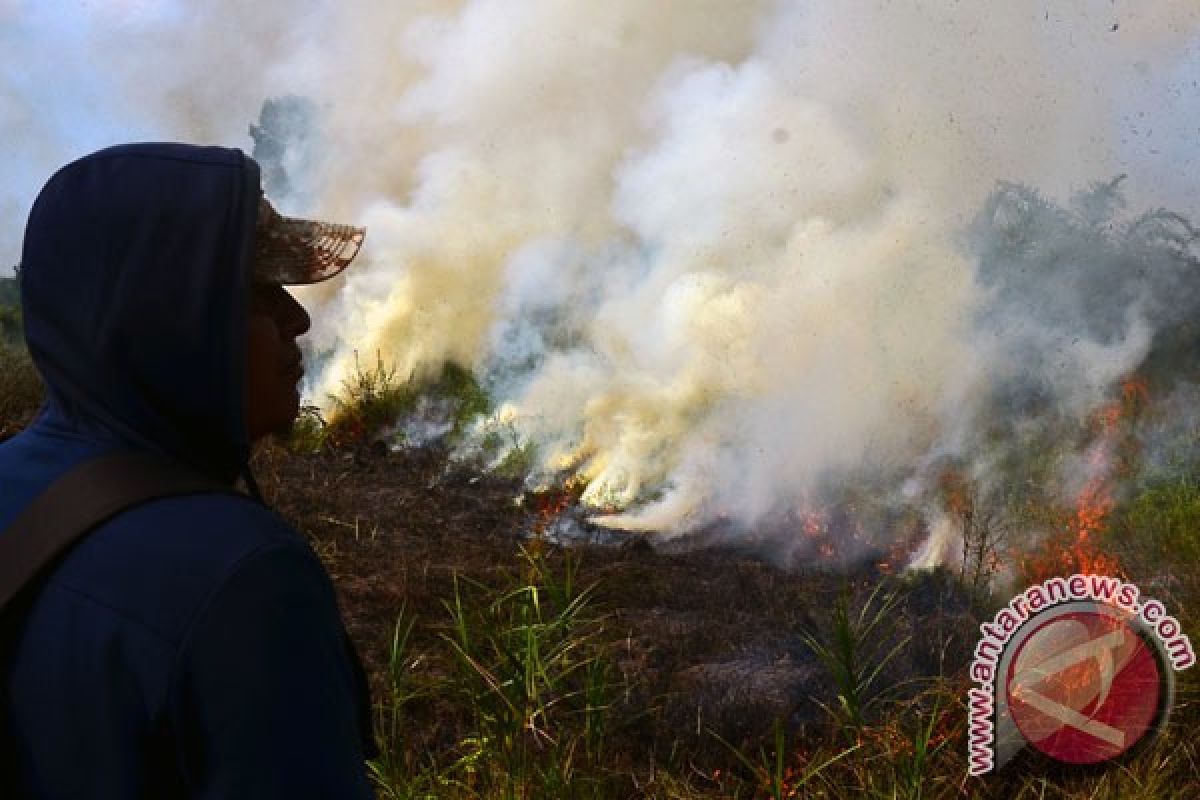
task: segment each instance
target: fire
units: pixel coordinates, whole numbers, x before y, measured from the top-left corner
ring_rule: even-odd
[[[1129,423],[1136,420],[1148,403],[1149,395],[1145,381],[1136,375],[1122,380],[1119,397],[1097,409],[1090,418],[1089,427],[1095,440],[1088,454],[1088,470],[1091,475],[1077,494],[1065,525],[1065,535],[1048,541],[1042,553],[1024,560],[1025,573],[1031,580],[1040,581],[1052,576],[1073,573],[1123,575],[1119,558],[1101,550],[1098,540],[1108,526],[1110,516],[1115,506],[1114,487],[1117,481],[1135,471],[1137,455],[1136,437],[1129,435]]]
[[[831,533],[828,514],[823,511],[802,511],[798,513],[800,530],[808,544],[808,552],[814,553],[822,559],[827,561],[835,559],[838,554],[838,548]]]
[[[1114,506],[1108,475],[1101,475],[1089,480],[1077,497],[1075,514],[1069,526],[1070,536],[1074,546],[1071,558],[1078,571],[1087,574],[1118,574],[1120,567],[1117,559],[1100,551],[1095,540],[1106,527],[1108,518]]]
[[[534,523],[533,530],[535,537],[542,537],[557,518],[570,508],[575,499],[570,491],[547,491],[537,495],[535,499],[535,507],[536,517]]]

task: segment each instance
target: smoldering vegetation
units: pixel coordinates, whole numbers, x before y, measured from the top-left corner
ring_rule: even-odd
[[[962,564],[971,546],[951,507],[963,492],[1009,553],[1031,548],[1078,509],[1080,491],[1098,480],[1117,501],[1152,484],[1190,474],[1196,468],[1200,317],[1200,239],[1186,216],[1167,210],[1132,213],[1126,207],[1121,177],[1092,185],[1061,205],[1023,184],[999,182],[958,242],[972,268],[976,297],[961,328],[965,358],[939,413],[930,416],[908,459],[872,449],[835,468],[812,465],[802,493],[776,491],[790,476],[770,476],[754,517],[740,517],[738,503],[684,516],[667,537],[651,533],[651,540],[668,551],[718,545],[765,556],[779,565],[833,570]],[[513,296],[527,299],[506,310],[496,328],[491,356],[461,399],[435,381],[430,398],[391,428],[391,444],[401,448],[433,443],[450,449],[455,470],[521,472],[527,493],[557,492],[564,505],[550,533],[557,542],[618,541],[654,526],[624,525],[640,507],[661,507],[677,487],[673,474],[643,485],[622,501],[592,496],[569,458],[549,469],[518,409],[504,402],[518,387],[543,374],[549,364],[585,357],[587,333],[577,321],[604,296],[601,285],[565,275],[612,279],[577,248],[562,243],[538,248],[517,261],[514,274],[530,273],[536,293],[514,283]],[[727,451],[736,459],[748,441],[705,439],[712,465]],[[630,253],[608,251],[605,264],[638,263]],[[788,419],[770,417],[788,431]]]

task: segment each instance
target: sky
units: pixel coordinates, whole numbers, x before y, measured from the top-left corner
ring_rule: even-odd
[[[250,148],[246,127],[268,95],[287,93],[313,95],[334,106],[346,93],[386,91],[399,101],[414,64],[402,62],[424,58],[421,28],[439,13],[466,20],[473,4],[424,0],[390,3],[361,0],[339,4],[317,0],[246,4],[213,0],[0,0],[0,128],[5,146],[0,161],[0,263],[11,262],[18,249],[23,218],[38,187],[58,165],[98,147],[123,141],[168,138]],[[1200,23],[1187,2],[1136,3],[1104,0],[1090,3],[1016,2],[1031,17],[1041,16],[1042,41],[1028,40],[1032,49],[1058,49],[1061,74],[1037,73],[1046,91],[1029,88],[1031,102],[1049,99],[1041,113],[1055,114],[1053,82],[1104,101],[1090,124],[1110,152],[1093,166],[1097,180],[1115,169],[1130,173],[1130,189],[1143,205],[1165,205],[1193,214],[1200,210],[1200,88]],[[885,62],[877,51],[889,47],[850,13],[831,34],[845,38],[841,56],[870,70]],[[732,43],[753,22],[746,6],[769,8],[774,4],[734,2],[719,4],[676,2],[660,5],[724,19]],[[1005,87],[1007,69],[1019,81],[1026,53],[1013,51],[992,60],[991,79],[977,86],[982,98]],[[993,3],[912,3],[913,9],[979,6],[973,25],[948,27],[945,32],[979,44],[987,33],[971,30]],[[1065,161],[1089,156],[1083,142],[1038,140],[1041,129],[1035,124],[1028,131],[1031,147],[1056,147]],[[521,55],[501,53],[487,68],[522,70]],[[928,43],[931,65],[955,43]],[[791,14],[803,15],[807,7],[831,4],[797,2]],[[1020,179],[1025,176],[998,174],[988,178]],[[636,25],[638,10],[631,10],[629,25]],[[1094,80],[1078,80],[1091,69]],[[878,13],[867,3],[863,14]]]

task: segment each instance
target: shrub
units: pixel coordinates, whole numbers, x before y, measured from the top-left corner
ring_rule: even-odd
[[[12,306],[0,305],[0,344],[18,348],[21,342],[23,326],[21,312],[18,307]]]
[[[0,373],[5,377],[0,385],[0,439],[9,438],[31,422],[42,402],[44,391],[41,379],[26,351],[0,342]]]

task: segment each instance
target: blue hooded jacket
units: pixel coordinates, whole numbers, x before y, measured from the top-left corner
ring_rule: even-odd
[[[211,494],[160,499],[141,505],[96,528],[61,561],[42,585],[14,641],[10,663],[0,665],[3,719],[17,774],[0,776],[0,796],[48,798],[372,798],[363,758],[372,750],[365,681],[341,622],[330,580],[308,544],[276,514],[249,497]],[[46,406],[32,427],[0,446],[0,534],[30,501],[60,475],[86,459],[118,448],[151,451],[232,486],[249,455],[243,403],[246,324],[254,230],[260,192],[258,166],[238,150],[153,143],[110,148],[63,167],[45,186],[30,212],[22,256],[21,285],[27,344],[49,392]]]

